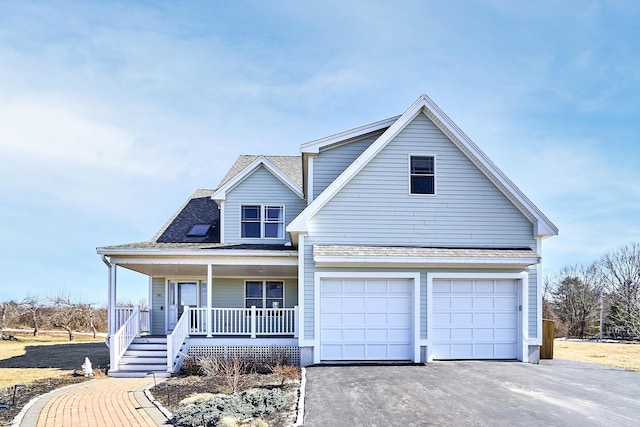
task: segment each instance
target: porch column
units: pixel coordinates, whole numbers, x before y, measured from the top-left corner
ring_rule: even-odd
[[[207,264],[207,302],[206,329],[207,337],[212,337],[212,330],[213,312],[212,308],[213,297],[212,299],[213,283],[212,264]]]
[[[109,332],[109,336],[117,332],[116,305],[116,296],[117,268],[117,264],[112,263],[109,268],[109,281],[108,304],[109,310],[108,314]]]

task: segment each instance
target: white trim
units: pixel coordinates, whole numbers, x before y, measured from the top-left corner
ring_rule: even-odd
[[[301,145],[301,153],[317,154],[322,149],[329,146],[346,140],[350,140],[356,138],[387,128],[393,124],[400,116],[396,116],[352,129],[345,131],[316,140],[305,143]]]
[[[498,280],[507,279],[520,280],[520,285],[518,288],[518,296],[519,304],[522,308],[518,319],[519,341],[516,345],[519,345],[518,355],[520,360],[524,362],[528,362],[528,305],[527,301],[528,289],[528,273],[524,272],[518,273],[466,273],[444,272],[427,272],[427,338],[425,343],[427,347],[427,362],[433,362],[432,330],[433,326],[432,317],[433,307],[432,303],[433,299],[433,279],[491,279]]]
[[[307,199],[307,204],[310,204],[314,199],[314,170],[313,161],[314,157],[308,155],[307,160]]]
[[[408,256],[404,257],[382,256],[378,257],[374,256],[369,257],[365,256],[314,256],[314,261],[317,266],[328,267],[336,267],[361,266],[365,265],[369,267],[377,266],[382,267],[424,267],[428,263],[430,268],[435,268],[440,266],[447,267],[483,267],[514,268],[525,267],[539,263],[540,259],[536,257],[526,258],[499,258],[461,257],[457,258],[449,257],[412,257]]]
[[[536,282],[537,304],[537,310],[536,319],[537,323],[536,334],[536,345],[542,345],[542,329],[543,307],[542,297],[543,291],[542,264],[541,262],[536,265]],[[536,252],[541,255],[542,253],[542,238],[537,237],[536,240],[537,245],[536,248]]]
[[[250,240],[286,240],[286,208],[284,203],[239,203],[239,216],[238,216],[240,223],[238,229],[239,234],[238,239],[243,241]],[[242,216],[242,207],[256,206],[260,208],[260,217],[259,221],[247,221],[250,222],[259,222],[260,226],[260,237],[242,237],[242,225],[243,221]],[[282,224],[282,237],[265,237],[265,226],[267,223],[274,224],[277,222],[266,222],[266,208],[282,208],[282,221],[276,224]]]
[[[304,256],[305,248],[305,234],[300,234],[298,242],[298,290],[297,294],[299,311],[298,322],[298,338],[301,343],[305,342],[304,318],[305,316],[305,304],[304,306],[305,295],[304,291],[305,287],[305,254]]]
[[[286,306],[285,294],[286,294],[285,287],[286,289],[286,280],[278,278],[273,279],[267,278],[269,279],[264,279],[252,280],[250,279],[244,280],[244,285],[243,292],[244,296],[243,303],[244,301],[243,308],[251,308],[246,306],[246,301],[247,297],[246,292],[246,286],[247,282],[255,282],[253,283],[262,282],[262,299],[263,307],[257,307],[260,308],[273,308],[271,307],[266,307],[266,300],[268,299],[266,295],[266,282],[277,282],[282,283],[282,306],[278,308],[285,308]],[[256,299],[255,297],[251,299]]]
[[[433,197],[437,196],[437,171],[436,169],[437,165],[437,161],[436,156],[437,155],[433,154],[408,153],[407,157],[408,161],[407,166],[407,183],[408,181],[407,193],[409,196],[426,197]],[[433,179],[434,193],[411,193],[411,157],[433,157]]]
[[[226,216],[225,212],[225,208],[226,204],[225,200],[220,200],[216,202],[219,203],[220,211],[220,242],[222,243],[226,243],[225,238],[225,216]]]
[[[213,307],[213,266],[209,263],[207,266],[207,288],[206,286],[207,292],[207,303],[206,305],[209,310]],[[207,337],[212,337],[212,325],[211,312],[207,313],[206,326]]]
[[[320,335],[320,312],[321,306],[320,297],[321,291],[320,286],[322,278],[363,279],[413,279],[412,302],[413,318],[412,323],[413,335],[412,333],[413,357],[413,363],[420,363],[420,272],[333,272],[314,272],[314,340],[310,340],[303,342],[309,346],[313,346],[313,363],[317,364],[321,362],[320,355],[320,348],[321,344]]]
[[[292,180],[275,166],[265,157],[261,155],[259,156],[241,171],[214,192],[211,196],[212,199],[217,201],[222,200],[226,200],[226,193],[230,191],[248,177],[262,165],[274,176],[278,179],[300,198],[304,200],[304,196],[302,190],[299,185]]]
[[[311,203],[288,225],[287,231],[291,233],[307,231],[308,227],[308,221],[352,179],[366,165],[415,118],[418,114],[423,113],[491,180],[534,225],[535,236],[546,237],[558,234],[558,229],[504,174],[453,122],[428,96],[422,95],[370,146],[356,159]]]

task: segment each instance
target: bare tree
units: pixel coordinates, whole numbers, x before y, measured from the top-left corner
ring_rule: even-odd
[[[568,328],[568,335],[581,337],[585,336],[589,326],[596,323],[599,305],[600,286],[598,278],[598,272],[595,264],[589,265],[576,265],[563,268],[560,272],[551,291],[551,302],[555,311]]]
[[[0,303],[0,339],[4,339],[4,331],[9,325],[13,318],[17,312],[17,303],[13,301],[7,301]]]
[[[608,317],[611,324],[618,332],[627,337],[635,338],[640,336],[640,244],[635,243],[622,246],[609,252],[603,256],[599,262],[600,277],[610,299],[610,309]]]
[[[20,301],[20,307],[28,313],[30,322],[33,329],[33,337],[38,335],[41,316],[41,312],[43,307],[43,304],[40,298],[36,296],[29,296]]]
[[[83,304],[77,302],[73,302],[69,296],[59,296],[51,299],[55,309],[50,318],[50,322],[53,327],[67,331],[70,341],[73,340],[73,331],[82,329],[85,324],[85,319],[83,307]]]

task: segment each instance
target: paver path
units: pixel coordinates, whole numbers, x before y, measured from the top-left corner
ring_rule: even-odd
[[[143,389],[152,383],[154,379],[133,379],[107,378],[94,380],[53,393],[35,404],[27,411],[20,425],[24,426],[49,427],[89,427],[154,426],[163,425],[166,420],[149,400],[144,396]]]

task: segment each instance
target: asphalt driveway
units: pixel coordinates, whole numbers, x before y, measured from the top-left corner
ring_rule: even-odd
[[[537,365],[515,362],[495,362],[473,361],[438,362],[425,365],[339,366],[316,366],[307,368],[304,427],[347,426],[562,426],[627,426],[640,424],[640,373],[603,366],[555,359]]]

